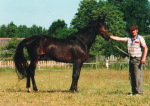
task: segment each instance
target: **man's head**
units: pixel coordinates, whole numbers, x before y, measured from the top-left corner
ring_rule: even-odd
[[[132,36],[136,36],[138,33],[138,26],[131,26],[129,29]]]

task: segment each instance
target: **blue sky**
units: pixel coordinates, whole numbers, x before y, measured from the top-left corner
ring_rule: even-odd
[[[11,22],[15,22],[13,23],[18,26],[21,25],[25,25],[29,27],[30,27],[35,24],[35,25],[44,27],[44,28],[48,29],[52,23],[52,22],[57,20],[58,19],[64,20],[68,25],[69,26],[71,21],[74,17],[77,12],[78,7],[79,9],[79,4],[81,0],[0,0],[0,26],[4,24],[7,25]]]

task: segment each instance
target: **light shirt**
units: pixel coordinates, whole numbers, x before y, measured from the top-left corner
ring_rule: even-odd
[[[142,57],[142,51],[141,46],[147,45],[146,44],[146,43],[143,37],[139,35],[138,36],[137,34],[136,39],[132,40],[132,38],[128,37],[124,38],[120,38],[125,42],[127,42],[127,46],[129,55],[132,57]]]

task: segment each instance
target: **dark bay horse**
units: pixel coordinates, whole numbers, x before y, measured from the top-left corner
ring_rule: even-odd
[[[28,88],[28,92],[30,92],[30,80],[32,81],[33,89],[34,91],[38,91],[34,77],[35,73],[36,66],[41,56],[44,56],[48,57],[53,60],[61,62],[72,63],[73,65],[72,83],[70,89],[72,92],[76,92],[77,90],[78,79],[79,79],[81,68],[83,64],[87,59],[89,54],[89,51],[97,35],[99,34],[105,38],[103,39],[109,40],[109,33],[105,30],[104,23],[105,22],[99,21],[98,20],[91,23],[85,28],[80,30],[76,33],[74,35],[70,35],[70,36],[64,39],[59,39],[44,35],[38,35],[27,38],[21,41],[17,47],[16,52],[14,57],[14,61],[19,78],[25,78],[26,76],[27,80],[26,87]],[[30,64],[28,64],[26,58],[25,59],[23,49],[26,48],[30,58]]]

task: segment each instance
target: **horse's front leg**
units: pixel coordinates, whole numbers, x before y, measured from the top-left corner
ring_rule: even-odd
[[[78,79],[79,79],[81,68],[83,64],[84,63],[78,62],[76,63],[74,63],[73,66],[73,70],[72,79],[72,83],[70,88],[71,92],[77,92]]]

